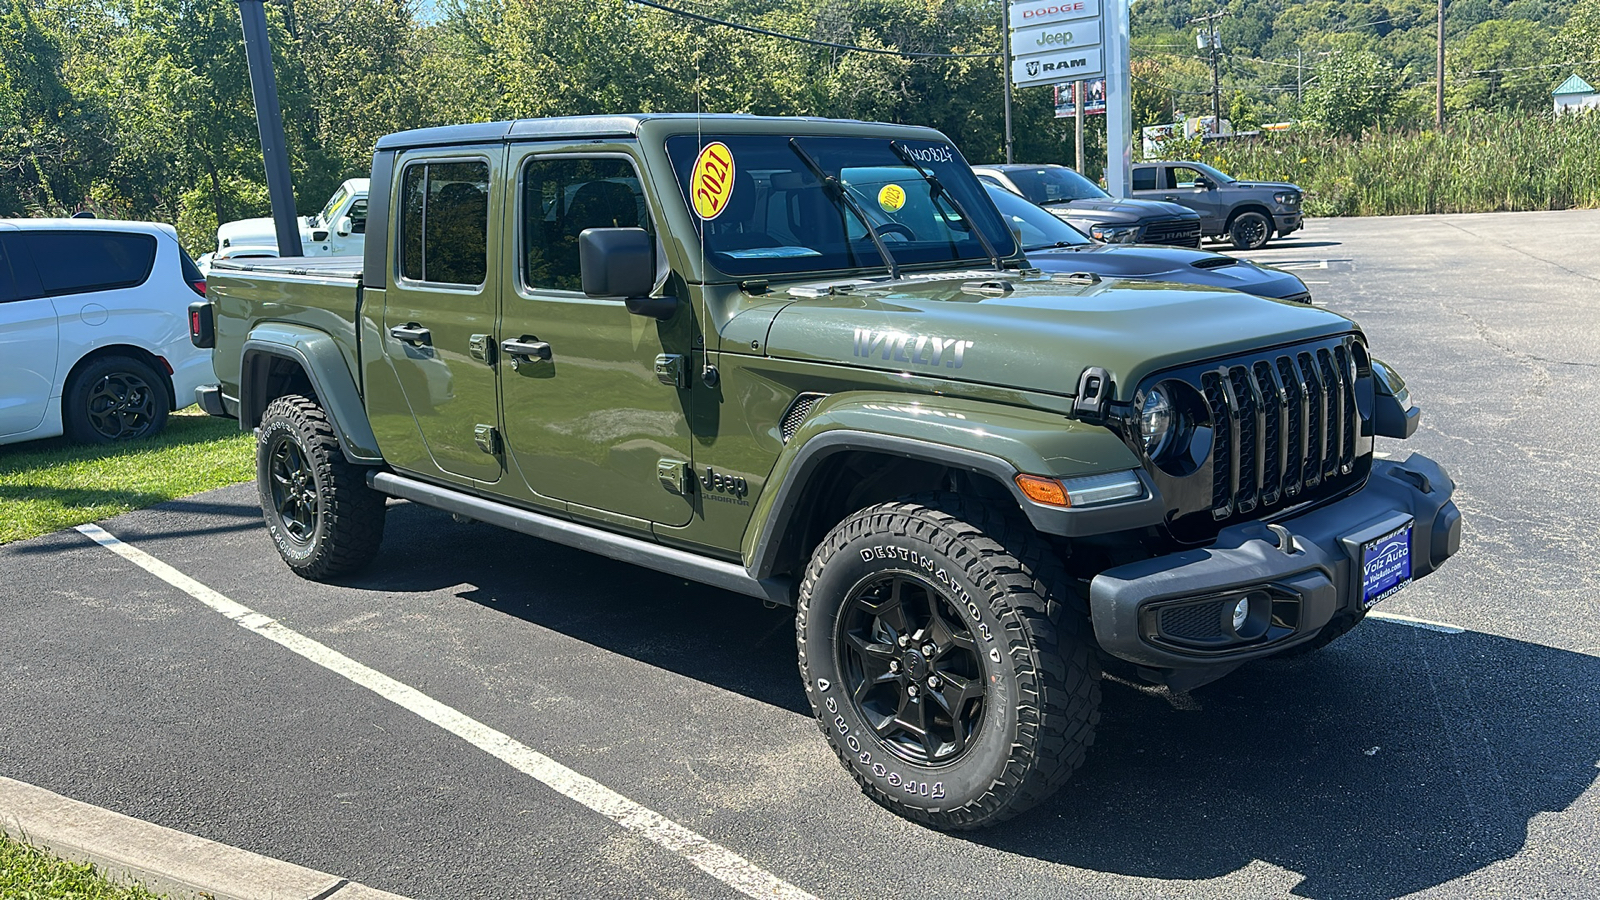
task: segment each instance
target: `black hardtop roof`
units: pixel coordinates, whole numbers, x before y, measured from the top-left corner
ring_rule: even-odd
[[[816,125],[872,126],[892,128],[914,128],[920,131],[932,131],[922,127],[815,117],[783,117],[740,114],[648,113],[625,115],[602,115],[523,119],[496,122],[461,124],[418,129],[390,134],[378,139],[377,150],[396,150],[432,146],[486,143],[516,139],[636,137],[645,121],[663,121],[678,124],[698,123],[701,129],[710,129],[733,123],[750,125],[796,123]]]

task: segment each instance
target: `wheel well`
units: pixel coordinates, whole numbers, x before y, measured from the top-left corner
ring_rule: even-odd
[[[947,490],[981,498],[991,504],[1020,510],[1008,489],[991,475],[928,461],[873,451],[843,451],[827,457],[804,485],[796,486],[801,496],[782,538],[773,565],[772,574],[799,574],[827,532],[854,512],[871,505],[930,490]]]
[[[169,366],[164,364],[163,360],[145,349],[132,345],[109,345],[103,347],[99,347],[79,358],[63,383],[65,393],[84,368],[96,360],[113,357],[127,357],[135,359],[148,365],[160,378],[169,402],[169,408],[177,408],[175,391]]]
[[[311,380],[299,361],[288,357],[258,352],[246,357],[241,375],[240,421],[243,427],[257,427],[265,410],[274,399],[289,394],[300,394],[316,400],[316,395]]]
[[[1224,231],[1230,230],[1235,220],[1242,212],[1258,212],[1266,218],[1269,229],[1275,230],[1275,224],[1271,211],[1265,207],[1254,203],[1247,203],[1233,209],[1230,213]]]

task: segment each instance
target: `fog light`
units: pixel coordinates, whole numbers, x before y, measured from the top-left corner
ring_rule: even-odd
[[[1250,605],[1249,598],[1246,597],[1239,600],[1233,609],[1232,618],[1232,629],[1237,633],[1245,626],[1250,612]]]

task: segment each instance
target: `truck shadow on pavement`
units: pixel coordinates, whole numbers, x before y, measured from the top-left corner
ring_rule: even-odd
[[[1048,862],[1136,877],[1191,880],[1225,877],[1259,860],[1302,876],[1292,895],[1347,900],[1397,896],[1439,885],[1518,854],[1537,816],[1566,809],[1600,777],[1600,658],[1480,633],[1443,634],[1374,619],[1328,648],[1303,659],[1253,663],[1216,683],[1175,698],[1107,679],[1097,744],[1075,779],[1044,805],[997,828],[955,838]],[[454,525],[435,512],[401,503],[390,508],[390,532],[378,564],[352,586],[406,592],[472,583],[460,597],[630,658],[809,717],[796,669],[792,611],[482,525]],[[1564,893],[1547,856],[1537,883]],[[1570,871],[1572,893],[1586,892],[1586,873]],[[492,563],[476,552],[487,540],[500,547]],[[1284,873],[1269,893],[1279,894],[1297,879]]]

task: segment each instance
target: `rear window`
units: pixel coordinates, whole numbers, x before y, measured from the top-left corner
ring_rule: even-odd
[[[147,234],[93,231],[29,231],[24,233],[46,295],[55,296],[135,287],[147,281],[153,267],[157,246],[156,238]]]
[[[1153,167],[1135,169],[1132,176],[1132,190],[1158,190],[1156,182],[1157,168]]]
[[[198,266],[185,250],[180,249],[180,259],[183,278],[186,283],[192,285],[206,280],[204,274],[199,270]]]

